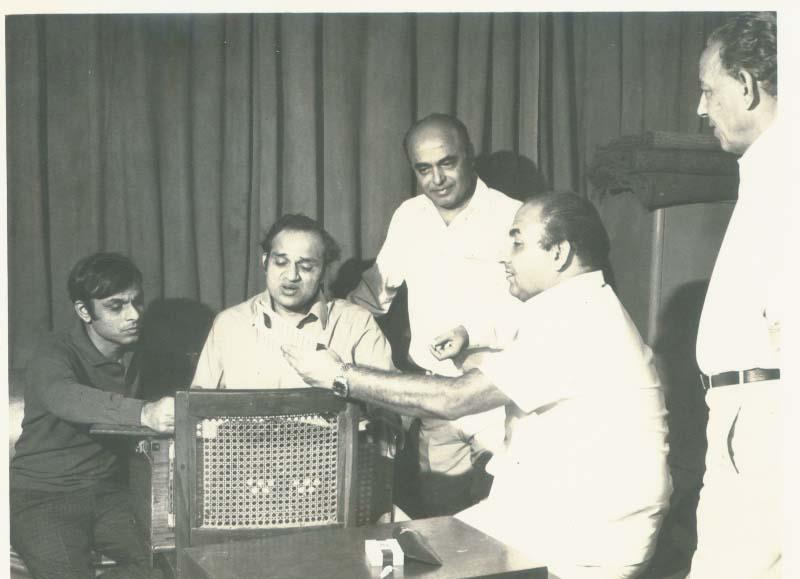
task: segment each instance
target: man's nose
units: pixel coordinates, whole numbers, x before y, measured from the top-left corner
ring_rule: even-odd
[[[287,276],[291,281],[295,281],[299,279],[299,269],[298,265],[294,264],[288,267],[286,271],[287,271]]]
[[[432,177],[433,183],[437,185],[441,185],[445,181],[445,177],[444,172],[439,168],[435,167],[433,168]]]
[[[701,94],[698,104],[696,114],[702,118],[706,118],[708,116],[707,111],[707,106],[705,96]]]
[[[133,304],[129,304],[127,307],[127,318],[134,321],[139,319],[142,313],[139,307]]]

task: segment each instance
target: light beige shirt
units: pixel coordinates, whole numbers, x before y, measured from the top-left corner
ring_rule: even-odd
[[[739,160],[740,172],[739,196],[718,255],[707,293],[699,325],[696,351],[698,364],[702,372],[711,375],[722,372],[755,368],[780,368],[780,337],[784,303],[784,237],[787,231],[790,206],[785,175],[789,168],[777,119],[749,148]]]
[[[305,317],[295,324],[286,321],[274,311],[268,294],[264,292],[240,304],[224,310],[216,317],[199,359],[192,385],[193,388],[268,389],[308,387],[282,356],[281,346],[290,345],[311,350],[324,347],[333,351],[345,362],[386,370],[393,369],[390,345],[370,313],[362,308],[338,299],[316,302]]]

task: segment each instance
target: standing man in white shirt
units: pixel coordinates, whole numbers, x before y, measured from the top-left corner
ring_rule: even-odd
[[[386,407],[401,414],[450,419],[505,406],[506,449],[496,454],[488,466],[496,478],[488,498],[457,517],[547,565],[554,574],[565,579],[624,579],[638,576],[650,560],[671,491],[664,394],[653,364],[652,354],[611,287],[605,282],[602,270],[608,264],[609,239],[595,208],[586,199],[570,193],[549,193],[525,202],[510,227],[511,249],[504,263],[510,291],[519,301],[516,337],[504,350],[482,360],[458,378],[389,373],[343,363],[328,352],[304,352],[294,348],[283,349],[287,358],[308,383]],[[472,327],[452,331],[452,353],[472,341]]]
[[[363,274],[361,282],[349,295],[350,300],[378,315],[387,313],[396,294],[404,281],[407,285],[411,337],[409,356],[412,362],[431,374],[454,377],[462,374],[461,368],[450,360],[439,360],[430,352],[430,346],[440,334],[469,320],[494,319],[516,305],[507,292],[501,263],[508,229],[521,203],[489,187],[475,174],[474,149],[465,126],[456,117],[435,113],[415,122],[405,135],[404,148],[422,194],[403,202],[392,217],[385,240],[374,265]],[[462,479],[471,471],[473,462],[482,451],[500,448],[503,438],[503,416],[500,408],[489,412],[455,421],[425,417],[421,424],[419,445],[422,492],[429,514],[451,513],[464,507],[468,498],[456,491],[455,477]]]
[[[789,208],[787,172],[790,166],[782,142],[778,115],[777,78],[776,17],[774,13],[739,15],[712,33],[699,62],[701,93],[697,113],[709,121],[723,149],[741,156],[738,198],[713,271],[698,330],[697,357],[709,412],[706,470],[698,508],[698,545],[691,566],[691,579],[780,577],[782,510],[782,415],[787,399],[786,385],[781,379],[781,330],[784,278],[783,247]]]

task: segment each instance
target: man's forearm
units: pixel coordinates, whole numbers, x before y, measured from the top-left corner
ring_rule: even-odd
[[[456,378],[395,373],[345,364],[334,354],[328,350],[307,351],[291,346],[283,346],[282,351],[287,360],[308,384],[323,388],[332,388],[336,377],[344,378],[348,384],[351,397],[382,405],[402,415],[451,419],[488,410],[508,403],[509,399],[504,393],[494,386],[480,370],[474,369]]]
[[[450,387],[447,379],[442,377],[391,372],[369,368],[353,366],[346,373],[351,397],[381,405],[398,413],[411,416],[446,418],[446,390]]]
[[[359,367],[351,367],[346,373],[351,397],[382,405],[400,414],[425,418],[434,418],[455,419],[466,415],[480,412],[503,405],[508,401],[507,397],[491,385],[480,372],[474,371],[456,378],[411,374],[400,374]]]
[[[115,393],[84,385],[72,380],[63,379],[38,382],[32,382],[39,398],[46,409],[53,414],[68,421],[86,424],[98,423],[140,426],[141,411],[145,401],[126,397],[121,394]]]

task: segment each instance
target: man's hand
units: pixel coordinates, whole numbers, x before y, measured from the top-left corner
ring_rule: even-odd
[[[439,360],[451,359],[464,351],[467,347],[469,343],[469,336],[464,326],[458,326],[436,337],[429,348],[432,355]]]
[[[283,356],[307,384],[322,388],[331,389],[334,381],[339,372],[343,362],[334,352],[327,350],[310,351],[287,345],[282,347]]]
[[[174,431],[174,397],[163,397],[157,401],[145,403],[141,412],[141,425],[161,433],[169,433]]]

